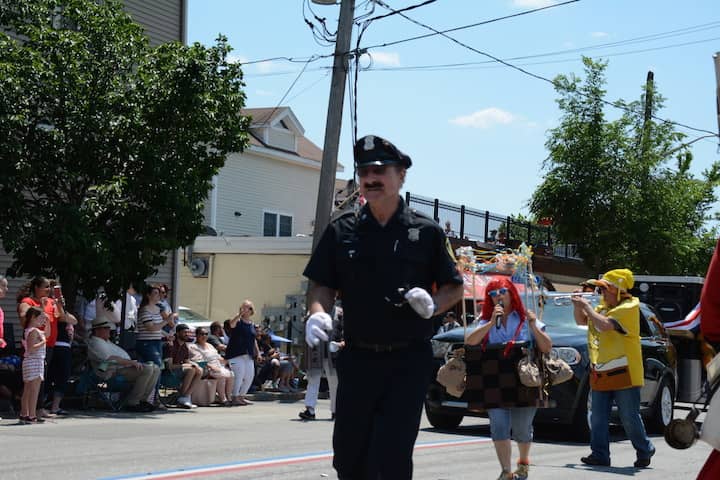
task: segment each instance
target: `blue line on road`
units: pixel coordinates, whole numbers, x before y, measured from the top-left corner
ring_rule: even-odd
[[[194,477],[196,476],[226,473],[234,471],[266,468],[274,466],[293,464],[329,459],[333,456],[331,451],[321,452],[253,460],[249,460],[231,463],[207,465],[155,472],[101,478],[100,480],[170,480]],[[417,443],[414,449],[418,450],[484,443],[490,442],[491,438],[483,437],[467,437],[462,439],[432,442]]]

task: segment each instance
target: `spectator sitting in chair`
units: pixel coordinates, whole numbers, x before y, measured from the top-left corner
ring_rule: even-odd
[[[203,369],[196,363],[190,360],[191,353],[189,349],[189,339],[190,327],[185,324],[178,324],[176,329],[174,342],[170,345],[168,355],[171,359],[170,370],[177,372],[182,380],[178,393],[177,405],[183,408],[189,409],[195,407],[191,402],[191,396],[193,391],[199,383],[203,374]]]
[[[208,340],[209,333],[207,328],[199,327],[195,330],[196,343],[189,345],[191,353],[191,360],[197,362],[206,362],[207,373],[209,377],[217,380],[216,385],[216,392],[220,403],[230,407],[234,380],[234,376],[233,372],[226,368],[227,361],[220,355],[218,351]]]
[[[279,377],[280,363],[280,355],[276,348],[272,345],[270,334],[258,330],[256,338],[260,353],[260,357],[257,362],[256,369],[256,376],[253,383],[262,390],[271,386],[276,387],[275,383]]]
[[[156,408],[145,400],[153,393],[160,373],[160,368],[151,362],[143,363],[131,359],[127,352],[110,341],[111,328],[115,326],[107,318],[99,317],[92,320],[92,337],[87,341],[88,357],[97,376],[106,380],[116,375],[121,375],[134,385],[127,398],[125,409],[135,412],[151,412]]]
[[[210,326],[210,331],[207,339],[207,343],[211,344],[223,357],[227,347],[227,339],[224,334],[223,325],[219,322],[215,321]]]

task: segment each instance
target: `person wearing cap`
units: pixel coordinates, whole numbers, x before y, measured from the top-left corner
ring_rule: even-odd
[[[178,324],[176,328],[174,341],[169,346],[166,356],[171,359],[170,369],[177,373],[182,382],[178,390],[178,397],[176,402],[179,407],[189,409],[197,406],[191,403],[192,394],[199,384],[203,374],[203,369],[195,362],[190,360],[191,354],[189,347],[191,330],[189,326],[185,324]]]
[[[407,207],[399,194],[412,160],[386,139],[370,135],[359,139],[354,147],[354,158],[362,196],[367,202],[359,210],[342,212],[331,221],[322,236],[304,272],[310,283],[308,294],[308,317],[305,328],[307,344],[314,348],[327,339],[332,327],[331,311],[337,297],[341,297],[344,311],[344,334],[346,345],[339,353],[337,361],[338,385],[333,444],[334,452],[333,465],[340,479],[361,478],[408,479],[412,477],[412,454],[419,426],[423,403],[432,372],[432,351],[429,340],[433,333],[432,317],[449,309],[462,299],[462,278],[456,268],[451,249],[442,228],[432,218]]]
[[[438,335],[445,333],[455,328],[460,327],[455,312],[451,310],[446,313],[442,320],[442,324],[440,325],[435,333]],[[435,358],[444,358],[451,344],[435,340],[431,340],[432,350],[433,348],[433,354]]]
[[[586,282],[599,289],[602,297],[599,305],[594,309],[587,298],[577,295],[571,297],[574,308],[574,317],[577,324],[588,326],[588,345],[590,361],[591,415],[591,454],[581,458],[581,462],[593,466],[609,466],[611,462],[609,446],[609,418],[613,403],[617,405],[621,422],[636,451],[635,468],[646,468],[650,463],[656,449],[648,438],[640,413],[640,388],[644,383],[644,373],[640,339],[640,325],[639,300],[628,292],[634,285],[633,273],[627,269],[617,269],[606,272],[599,280],[591,279]]]
[[[125,350],[110,341],[110,334],[114,324],[104,317],[97,317],[92,322],[92,335],[87,343],[88,357],[95,372],[101,379],[108,379],[115,375],[121,375],[134,384],[126,400],[126,409],[135,412],[151,412],[156,408],[145,400],[153,393],[160,374],[160,368],[151,362],[142,363],[136,360],[132,360]]]

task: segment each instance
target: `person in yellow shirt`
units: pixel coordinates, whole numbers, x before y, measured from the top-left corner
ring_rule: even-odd
[[[600,304],[594,308],[584,296],[572,296],[576,324],[588,326],[588,346],[590,362],[591,414],[591,454],[580,459],[583,463],[593,466],[607,466],[611,465],[609,445],[609,418],[613,402],[617,405],[621,422],[637,453],[637,458],[633,465],[637,468],[645,468],[649,465],[655,450],[647,435],[640,413],[640,388],[645,383],[639,331],[639,300],[628,292],[634,285],[633,273],[627,269],[616,269],[607,272],[598,280],[590,280],[586,282],[598,288],[602,296]]]

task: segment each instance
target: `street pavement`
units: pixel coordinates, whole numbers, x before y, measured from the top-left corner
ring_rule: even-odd
[[[53,419],[42,425],[20,425],[13,418],[0,420],[0,480],[100,479],[109,480],[206,478],[211,480],[240,479],[271,479],[294,480],[336,478],[331,462],[331,437],[333,425],[329,418],[328,400],[319,401],[317,421],[301,422],[296,415],[303,409],[302,400],[286,401],[275,400],[242,407],[209,407],[186,410],[171,409],[166,412],[142,415],[101,411],[72,411],[72,416]],[[530,478],[535,479],[694,479],[711,448],[700,442],[688,450],[681,451],[670,448],[660,436],[652,437],[658,451],[649,469],[633,469],[634,451],[620,428],[613,429],[612,467],[591,469],[581,464],[579,458],[589,452],[588,445],[565,441],[569,427],[558,426],[537,431],[531,457]],[[496,479],[500,471],[489,436],[487,419],[469,418],[454,432],[440,431],[431,427],[423,417],[415,453],[415,479]],[[677,410],[676,417],[685,416],[687,411]]]

